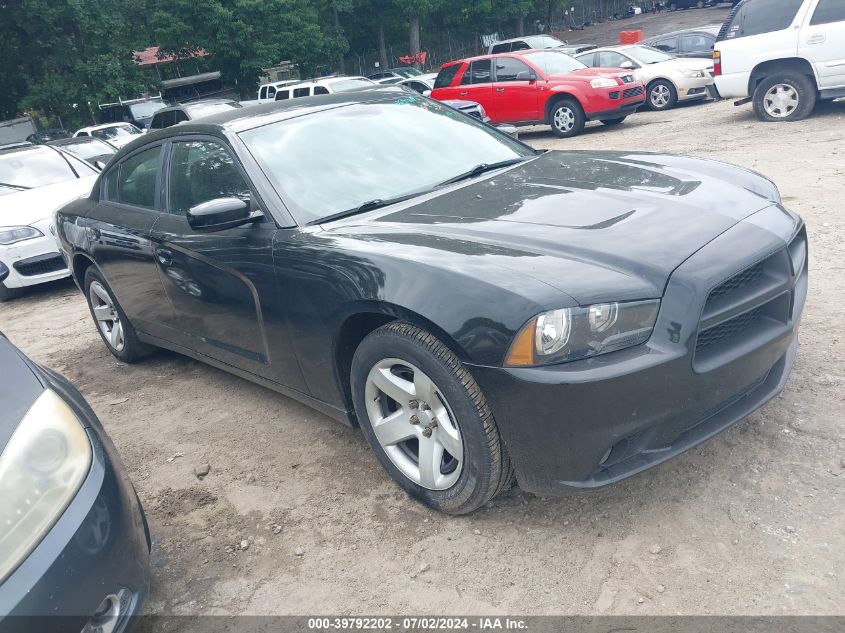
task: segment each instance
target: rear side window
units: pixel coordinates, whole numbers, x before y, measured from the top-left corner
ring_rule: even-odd
[[[472,62],[469,69],[462,78],[461,85],[472,84],[491,83],[491,63],[490,59],[483,59],[481,60],[476,60]]]
[[[275,101],[286,100],[290,98],[290,91],[288,90],[281,90],[277,92],[275,97]]]
[[[820,0],[811,20],[811,25],[825,24],[842,21],[845,21],[845,2],[842,0]]]
[[[511,51],[529,50],[533,47],[524,41],[515,41],[511,47]]]
[[[783,30],[789,27],[793,22],[804,0],[746,0],[739,7],[725,30],[724,39],[731,39],[750,36]]]
[[[157,146],[141,152],[132,156],[121,163],[117,180],[117,201],[123,204],[155,210],[157,189],[156,184],[160,161],[161,146]],[[111,187],[109,187],[109,193],[111,198]]]
[[[174,125],[181,122],[189,120],[187,115],[183,110],[174,111]]]
[[[294,90],[293,93],[293,97],[296,98],[301,97],[305,97],[310,95],[310,88],[306,87],[307,88],[299,88]]]
[[[667,53],[673,53],[677,51],[678,47],[678,42],[677,37],[671,37],[653,41],[650,45],[653,46],[652,47]]]
[[[455,63],[441,68],[435,80],[434,85],[434,89],[449,87],[463,64]]]
[[[511,42],[506,43],[501,43],[493,45],[490,52],[494,54],[499,53],[511,52]]]

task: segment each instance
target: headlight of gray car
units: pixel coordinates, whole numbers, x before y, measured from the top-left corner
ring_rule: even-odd
[[[576,360],[620,350],[644,343],[652,333],[659,309],[659,299],[630,302],[611,302],[581,307],[557,309],[540,314],[525,324],[516,337],[508,353],[506,361],[506,366],[537,366]]]
[[[704,71],[700,70],[695,70],[689,69],[687,70],[681,70],[680,72],[684,77],[693,79],[694,78],[703,78],[706,76]]]
[[[0,228],[0,244],[5,245],[9,245],[18,242],[43,236],[42,231],[30,226],[18,226],[14,227],[6,227]]]
[[[70,503],[80,488],[91,466],[92,450],[87,434],[71,409],[55,392],[46,389],[27,412],[0,455],[0,558],[0,584],[20,564],[41,541]]]

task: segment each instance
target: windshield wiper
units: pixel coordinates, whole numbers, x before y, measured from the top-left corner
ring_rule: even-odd
[[[338,212],[312,221],[308,223],[309,225],[320,224],[381,208],[419,196],[428,191],[426,190],[386,199],[379,198],[367,201],[353,208]]]
[[[531,157],[522,157],[501,161],[494,163],[482,163],[465,172],[438,184],[437,187],[441,187],[461,181],[473,178],[482,175],[483,173],[513,165],[527,160]]]
[[[21,185],[0,182],[0,186],[10,188],[21,190],[27,190],[32,188],[30,187],[29,187]]]

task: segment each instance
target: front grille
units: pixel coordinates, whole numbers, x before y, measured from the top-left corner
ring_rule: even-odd
[[[638,87],[625,89],[623,92],[623,98],[627,99],[628,98],[641,95],[644,93],[644,88],[641,86]]]
[[[613,91],[609,93],[609,95],[610,99],[614,99],[615,100],[619,98],[620,94],[621,93],[617,90],[618,91]]]
[[[47,254],[49,255],[19,261],[14,263],[13,266],[18,273],[23,276],[35,276],[60,271],[65,269],[66,265],[61,256],[57,253]]]
[[[763,316],[763,308],[759,307],[750,311],[723,322],[700,333],[697,340],[696,349],[697,353],[712,346],[732,338],[738,337],[757,324]]]
[[[708,303],[714,300],[736,291],[740,291],[744,288],[759,280],[763,276],[765,262],[763,261],[741,272],[715,288],[709,295]]]

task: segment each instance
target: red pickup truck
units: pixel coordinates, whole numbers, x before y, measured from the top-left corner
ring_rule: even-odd
[[[493,123],[533,124],[548,123],[558,137],[568,137],[580,134],[587,120],[599,120],[606,125],[619,124],[645,102],[645,91],[642,82],[638,81],[630,70],[588,67],[565,53],[552,50],[529,50],[510,53],[480,56],[444,64],[438,73],[431,96],[437,100],[464,99],[481,103]]]

